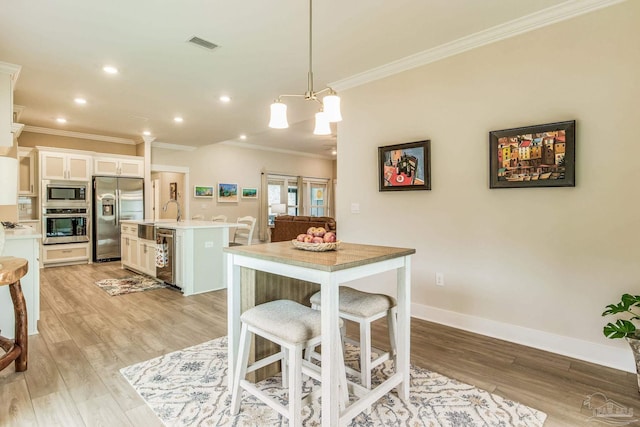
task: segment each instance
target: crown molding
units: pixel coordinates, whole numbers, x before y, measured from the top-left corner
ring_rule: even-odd
[[[136,145],[137,143],[131,139],[94,134],[90,134],[71,131],[47,128],[26,125],[23,130],[27,132],[44,134],[68,137],[115,143],[129,145]]]
[[[17,80],[19,76],[22,67],[18,65],[0,61],[0,73],[8,74],[11,75],[11,79],[14,84]]]
[[[431,63],[483,46],[506,39],[550,25],[626,1],[627,0],[570,0],[568,1],[490,28],[432,48],[400,59],[329,84],[336,91],[346,90]]]
[[[14,134],[14,138],[18,138],[22,132],[25,126],[24,124],[18,123],[13,123],[12,126],[12,133]]]
[[[199,147],[192,146],[175,144],[152,141],[151,144],[152,148],[159,148],[172,150],[183,151],[193,151],[197,149]]]
[[[218,144],[233,146],[250,149],[257,150],[267,151],[300,156],[305,157],[334,160],[336,159],[332,156],[329,156],[311,153],[303,152],[292,150],[275,148],[252,144],[235,141],[225,141]]]

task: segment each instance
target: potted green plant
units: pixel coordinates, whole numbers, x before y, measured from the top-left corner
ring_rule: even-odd
[[[636,328],[634,321],[640,320],[640,295],[623,294],[618,304],[610,304],[606,306],[606,310],[602,314],[602,316],[617,314],[623,314],[627,317],[623,319],[617,319],[615,323],[610,322],[603,327],[603,332],[606,337],[612,339],[621,338],[625,338],[631,347],[636,365],[638,387],[640,392],[640,330]]]

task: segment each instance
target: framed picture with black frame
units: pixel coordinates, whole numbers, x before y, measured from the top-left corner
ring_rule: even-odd
[[[430,140],[424,140],[415,142],[378,147],[379,167],[379,191],[400,191],[423,190],[431,190],[430,163]]]
[[[568,121],[493,131],[489,133],[490,156],[489,160],[490,170],[490,188],[563,187],[575,187],[575,120]]]

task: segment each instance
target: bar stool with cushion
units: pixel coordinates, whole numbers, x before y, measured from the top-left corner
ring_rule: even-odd
[[[211,220],[211,221],[216,222],[222,222],[226,223],[227,221],[227,217],[228,216],[220,214],[222,215],[217,215],[212,217]]]
[[[242,224],[242,226],[236,228],[231,243],[230,241],[229,246],[251,245],[252,243],[253,235],[257,219],[251,216],[246,216],[244,217],[240,217],[235,221],[239,224]]]
[[[276,300],[253,307],[241,315],[241,329],[237,367],[233,381],[231,413],[235,415],[239,413],[242,389],[253,395],[289,420],[289,426],[300,426],[302,421],[302,373],[320,381],[321,377],[320,368],[303,359],[302,355],[305,348],[318,346],[321,342],[321,313],[291,300]],[[266,366],[282,359],[282,376],[283,386],[288,388],[288,406],[284,405],[245,379],[246,374]],[[258,335],[281,346],[281,351],[273,355],[264,358],[249,365],[249,353],[252,335]],[[341,397],[340,401],[343,408],[347,398],[346,375],[343,371],[340,381]],[[308,395],[305,400],[312,397]]]
[[[19,280],[26,275],[28,270],[28,261],[22,258],[8,257],[0,257],[0,286],[8,285],[14,309],[15,335],[15,339],[11,340],[0,336],[0,346],[6,353],[0,357],[0,370],[2,370],[15,361],[15,372],[22,372],[27,370],[28,354],[28,328],[26,304]]]
[[[395,299],[388,295],[363,292],[346,286],[340,286],[339,291],[339,314],[341,318],[355,322],[359,324],[360,368],[359,372],[347,367],[346,371],[360,376],[362,386],[371,389],[372,370],[377,366],[383,363],[391,358],[396,367],[396,356],[397,304]],[[371,337],[371,323],[386,316],[387,320],[389,333],[390,351],[386,352],[377,349],[373,349]],[[313,308],[320,311],[321,293],[317,292],[309,299]],[[372,360],[372,350],[374,350],[380,355]],[[343,333],[343,341],[354,341],[349,339]]]

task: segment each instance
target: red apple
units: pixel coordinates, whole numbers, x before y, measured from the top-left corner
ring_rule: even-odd
[[[329,231],[324,234],[323,241],[327,243],[332,243],[336,241],[336,234],[333,232]]]
[[[303,242],[310,243],[312,242],[313,236],[312,236],[308,234],[306,234],[303,239]]]
[[[326,233],[326,231],[324,227],[316,227],[313,233],[314,236],[321,237]]]
[[[316,227],[309,227],[307,231],[308,236],[309,235],[312,235],[312,237],[316,229]]]
[[[299,234],[296,239],[298,241],[303,242],[306,235],[307,237],[307,234]]]
[[[314,236],[311,241],[313,243],[322,243],[324,242],[322,237],[316,236]]]

